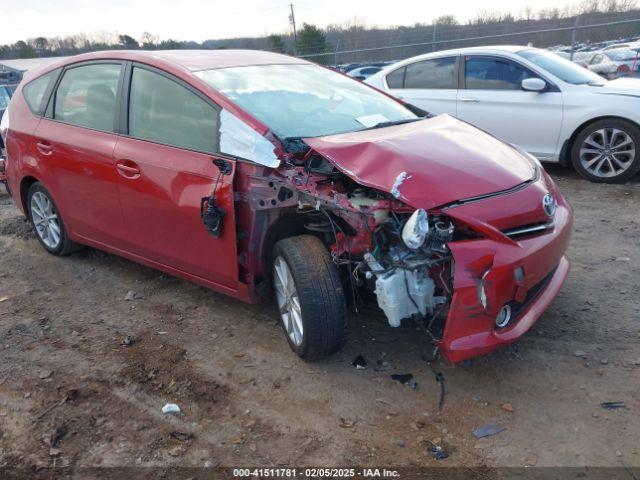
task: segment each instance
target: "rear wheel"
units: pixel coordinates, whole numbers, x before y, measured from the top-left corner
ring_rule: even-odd
[[[324,244],[314,236],[304,235],[280,240],[275,246],[273,252],[273,285],[283,328],[290,346],[297,355],[306,360],[316,360],[336,352],[341,348],[344,342],[346,322],[346,310],[344,294],[337,268]]]
[[[29,189],[27,196],[27,205],[30,219],[34,227],[38,239],[40,243],[49,253],[60,256],[68,255],[78,249],[79,245],[69,239],[67,235],[61,215],[50,194],[40,183],[36,182]]]
[[[572,162],[576,170],[584,177],[594,182],[607,183],[620,183],[628,180],[640,170],[640,130],[630,122],[618,119],[611,119],[594,122],[583,129],[578,135],[572,149]]]

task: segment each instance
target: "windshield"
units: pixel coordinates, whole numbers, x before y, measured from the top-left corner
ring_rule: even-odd
[[[639,53],[631,50],[619,49],[614,49],[616,50],[607,51],[606,54],[611,60],[618,61],[629,61],[637,59]]]
[[[408,121],[419,118],[401,104],[359,82],[316,65],[264,65],[208,70],[194,73],[267,126],[280,137],[314,137],[366,129],[387,122]]]
[[[551,52],[542,50],[530,49],[517,52],[518,55],[530,61],[563,81],[576,85],[587,84],[604,84],[605,80],[598,75],[566,59],[560,57]]]

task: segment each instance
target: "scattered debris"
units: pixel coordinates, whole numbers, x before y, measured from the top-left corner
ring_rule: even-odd
[[[133,290],[129,290],[125,296],[124,297],[125,301],[129,302],[133,302],[135,300],[140,300],[143,296],[138,293],[134,292]]]
[[[50,444],[51,448],[56,448],[59,446],[60,442],[65,435],[67,434],[67,430],[65,426],[60,426],[55,429],[50,438]]]
[[[504,410],[510,412],[514,412],[514,409],[511,403],[508,402],[503,404],[502,403],[501,408]]]
[[[176,439],[180,441],[188,441],[194,439],[194,434],[187,432],[173,431],[169,433],[171,437]]]
[[[445,395],[445,377],[441,372],[437,372],[431,363],[428,363],[431,369],[434,374],[436,382],[440,385],[440,395],[438,403],[438,410],[441,411],[444,405]]]
[[[601,407],[607,409],[613,409],[626,408],[626,406],[624,402],[620,401],[615,401],[611,402],[604,402],[600,404]]]
[[[481,438],[495,435],[507,429],[494,424],[487,424],[476,429],[473,433],[476,438]]]
[[[602,365],[607,365],[609,362],[610,361],[606,358],[603,359],[601,359],[600,362]]]
[[[175,414],[180,413],[180,409],[178,405],[173,403],[166,403],[162,408],[162,413],[166,415]]]
[[[449,454],[439,445],[433,442],[431,442],[432,444],[428,449],[429,452],[434,454],[434,459],[439,460],[445,459],[449,457]]]
[[[125,336],[122,341],[121,344],[125,346],[132,346],[135,342],[135,338],[131,336]]]
[[[351,420],[341,417],[340,418],[340,422],[339,426],[342,428],[353,428],[355,424],[355,422]]]
[[[352,362],[352,366],[353,366],[357,369],[366,369],[368,365],[367,361],[366,360],[360,353]]]
[[[586,352],[585,352],[581,350],[577,350],[575,351],[574,352],[574,356],[577,357],[582,358],[586,358]]]
[[[417,383],[414,379],[413,375],[409,373],[410,374],[391,374],[391,378],[396,381],[400,382],[401,384],[410,386],[413,390],[417,389],[418,384]]]
[[[7,296],[4,296],[0,297],[0,303],[7,301],[10,298]]]
[[[54,372],[51,370],[44,370],[39,373],[39,378],[42,379],[46,379],[50,378],[53,374]]]
[[[615,258],[615,261],[625,262],[629,262],[630,260],[630,258],[628,257],[619,257]]]

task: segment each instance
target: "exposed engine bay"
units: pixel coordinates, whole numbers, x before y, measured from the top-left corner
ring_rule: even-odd
[[[403,319],[416,316],[430,325],[439,312],[445,310],[451,299],[452,271],[451,267],[452,257],[447,246],[457,232],[452,220],[441,214],[429,215],[424,209],[414,209],[396,198],[408,174],[399,175],[391,194],[360,185],[352,180],[317,153],[300,143],[292,148],[284,164],[265,180],[267,184],[261,193],[272,192],[277,198],[276,204],[280,208],[287,204],[294,208],[296,213],[305,217],[305,229],[321,237],[330,248],[333,259],[341,268],[356,309],[361,302],[359,291],[365,288],[375,293],[378,305],[384,311],[390,326],[399,327]],[[272,202],[260,195],[251,202],[254,209],[276,208]],[[261,192],[257,185],[253,185],[253,192]]]

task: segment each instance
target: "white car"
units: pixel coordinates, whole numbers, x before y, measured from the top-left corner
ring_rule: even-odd
[[[447,113],[472,124],[508,142],[519,146],[542,161],[572,164],[580,174],[592,181],[610,183],[626,181],[640,170],[640,79],[621,79],[610,81],[549,51],[519,46],[495,46],[443,51],[410,58],[385,68],[365,81],[433,114]]]
[[[595,54],[589,61],[587,68],[596,73],[607,78],[613,78],[631,76],[636,76],[640,75],[640,52],[626,49],[613,49],[600,52],[594,52]]]

